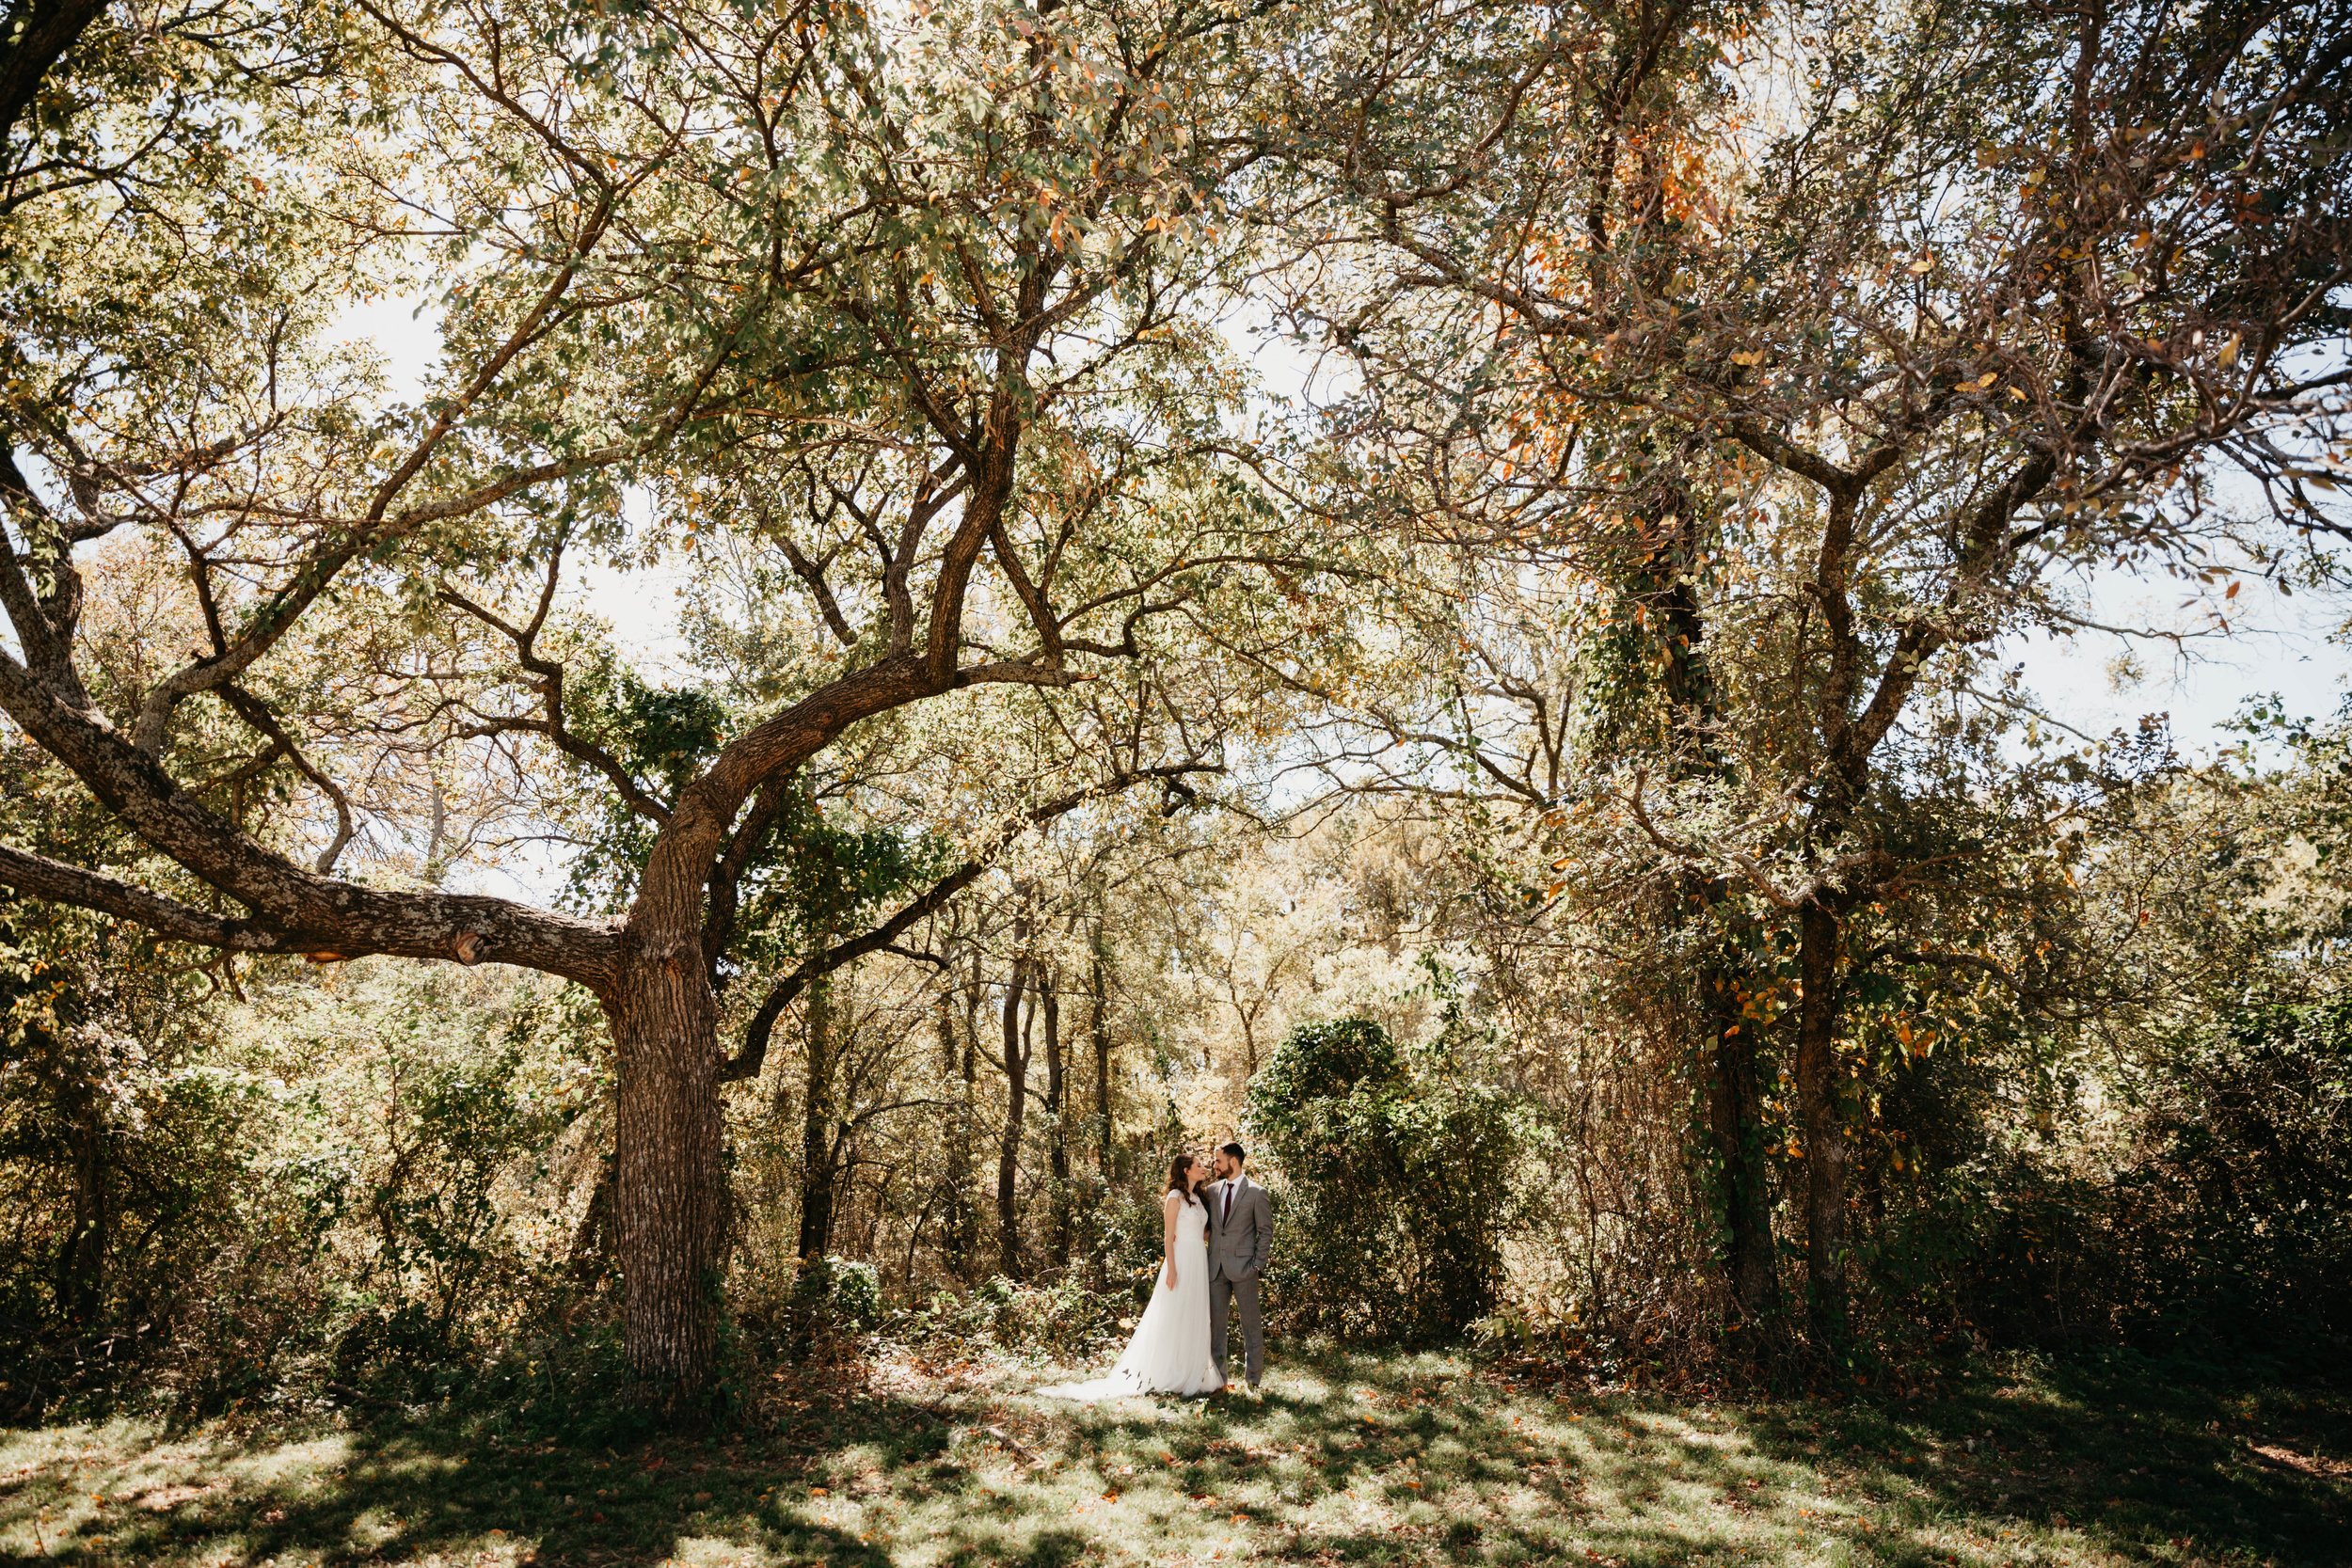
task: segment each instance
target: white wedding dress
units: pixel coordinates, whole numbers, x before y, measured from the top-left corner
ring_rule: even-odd
[[[1167,1285],[1165,1261],[1157,1271],[1152,1295],[1130,1342],[1108,1376],[1085,1382],[1049,1386],[1037,1390],[1043,1396],[1082,1402],[1145,1394],[1198,1395],[1218,1391],[1223,1382],[1211,1352],[1206,1244],[1207,1211],[1204,1204],[1193,1201],[1178,1212],[1176,1251],[1178,1282],[1173,1291]]]

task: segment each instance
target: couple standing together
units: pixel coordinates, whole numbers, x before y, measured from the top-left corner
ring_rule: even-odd
[[[1239,1305],[1248,1385],[1254,1391],[1263,1374],[1259,1285],[1271,1247],[1271,1208],[1266,1190],[1247,1179],[1243,1146],[1229,1142],[1214,1153],[1213,1178],[1201,1178],[1195,1156],[1183,1154],[1173,1160],[1163,1203],[1163,1259],[1152,1297],[1133,1338],[1108,1376],[1085,1383],[1049,1386],[1040,1391],[1052,1397],[1085,1400],[1149,1393],[1193,1395],[1222,1391],[1228,1381],[1225,1367],[1229,1312]]]

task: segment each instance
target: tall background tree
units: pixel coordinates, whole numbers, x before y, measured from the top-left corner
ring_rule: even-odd
[[[1987,876],[2003,853],[2066,856],[2040,839],[2082,805],[2035,760],[2016,768],[1994,736],[2029,706],[1992,664],[2004,637],[2086,628],[2081,575],[2133,570],[2185,582],[2223,617],[2242,580],[2309,581],[2335,571],[2316,542],[2340,536],[2347,267],[2352,252],[2342,110],[2352,40],[2336,8],[2286,4],[2223,8],[1634,7],[1532,18],[1515,47],[1477,54],[1375,8],[1363,13],[1360,111],[1299,154],[1329,182],[1317,266],[1299,268],[1289,320],[1349,364],[1360,387],[1331,410],[1336,439],[1393,481],[1381,502],[1335,486],[1334,509],[1379,508],[1454,552],[1456,575],[1432,577],[1436,646],[1456,650],[1416,706],[1391,694],[1366,714],[1375,739],[1456,759],[1467,784],[1571,835],[1549,846],[1569,881],[1594,891],[1646,863],[1650,917],[1679,935],[1687,1058],[1708,1082],[1707,1145],[1735,1298],[1751,1318],[1772,1310],[1770,1215],[1758,1201],[1756,999],[1784,994],[1804,1176],[1805,1285],[1816,1339],[1843,1342],[1863,1027],[1888,987],[1917,1000],[1994,977],[2036,1009],[2090,980],[2054,974],[2045,927],[2065,890]],[[1530,646],[1521,614],[1530,567],[1574,575]],[[1949,947],[1926,940],[1947,898],[1964,910]]]

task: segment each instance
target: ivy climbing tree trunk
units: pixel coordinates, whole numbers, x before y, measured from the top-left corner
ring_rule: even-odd
[[[1780,1306],[1768,1173],[1763,1156],[1757,1030],[1741,1005],[1756,984],[1742,946],[1720,927],[1736,916],[1730,885],[1723,877],[1687,870],[1678,875],[1677,914],[1703,945],[1692,973],[1689,1016],[1702,1035],[1694,1053],[1705,1088],[1706,1132],[1703,1153],[1722,1224],[1722,1259],[1735,1322],[1753,1328],[1777,1323]],[[1658,520],[1637,524],[1651,540],[1635,577],[1636,596],[1656,610],[1675,771],[1680,779],[1723,777],[1721,694],[1708,664],[1708,619],[1692,574],[1710,547],[1708,513],[1692,493],[1685,472],[1699,445],[1686,438],[1661,460],[1649,481],[1646,512]]]
[[[803,1111],[803,1173],[797,1254],[804,1262],[820,1258],[831,1248],[836,1188],[836,1127],[839,1119],[835,1090],[835,1025],[832,979],[822,976],[809,987],[805,1019],[804,1094]]]
[[[1836,1041],[1838,918],[1818,898],[1800,912],[1800,968],[1802,983],[1795,1073],[1804,1145],[1810,1328],[1817,1347],[1828,1352],[1843,1343],[1846,1323],[1848,1248],[1846,1205],[1847,1146]]]
[[[1769,1171],[1764,1149],[1763,1108],[1757,1064],[1759,1025],[1740,1006],[1747,971],[1735,956],[1711,966],[1705,1001],[1712,1037],[1707,1098],[1709,1130],[1718,1162],[1719,1196],[1724,1222],[1725,1274],[1740,1323],[1753,1329],[1778,1322],[1780,1306]]]

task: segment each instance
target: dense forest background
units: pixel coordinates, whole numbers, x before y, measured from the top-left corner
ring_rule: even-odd
[[[1802,1307],[1803,1138],[1782,1054],[1787,1002],[1744,1005],[1766,1042],[1760,1118],[1780,1311],[1745,1318],[1734,1305],[1701,1076],[1677,1026],[1676,944],[1641,921],[1541,903],[1492,871],[1480,816],[1415,801],[1349,804],[1291,832],[1196,802],[1041,844],[965,897],[924,958],[880,953],[834,974],[778,1031],[766,1078],[730,1092],[727,1133],[736,1212],[726,1305],[760,1358],[807,1354],[811,1320],[1081,1356],[1131,1323],[1155,1273],[1164,1157],[1240,1132],[1283,1205],[1268,1310],[1280,1332],[1365,1343],[1470,1343],[1616,1381],[1774,1368]],[[13,1391],[28,1404],[108,1395],[219,1409],[236,1401],[471,1388],[477,1379],[611,1374],[611,1047],[590,1005],[529,974],[374,960],[205,972],[79,920],[36,921],[17,912],[8,1107]],[[2343,998],[2329,823],[2342,820],[2343,774],[2315,743],[2293,767],[2183,767],[2156,752],[2080,840],[2097,870],[2037,913],[2111,964],[2113,992],[2031,1010],[1996,976],[1933,993],[1901,971],[1872,982],[1883,1009],[1854,1047],[1854,1322],[1841,1359],[1878,1379],[1993,1346],[2126,1343],[2327,1366],[2346,1328],[2328,1281],[2346,1258],[2352,1014]]]
[[[1450,1345],[1595,1378],[1918,1382],[1991,1346],[2187,1345],[2328,1366],[2352,1334],[2352,713],[2308,689],[2247,706],[2229,748],[2181,755],[2160,713],[2107,736],[2071,732],[2021,676],[2018,639],[2126,639],[2161,663],[2229,632],[2249,595],[2341,594],[2352,249],[2352,23],[2333,5],[1195,5],[24,6],[6,66],[0,706],[0,1406],[19,1421],[74,1408],[474,1398],[562,1406],[635,1386],[698,1418],[766,1365],[838,1354],[873,1333],[1093,1354],[1150,1290],[1167,1157],[1238,1134],[1277,1199],[1270,1316],[1292,1341]],[[342,324],[369,297],[408,304],[437,351],[415,397]],[[2117,626],[2118,585],[2161,585],[2179,614]]]

